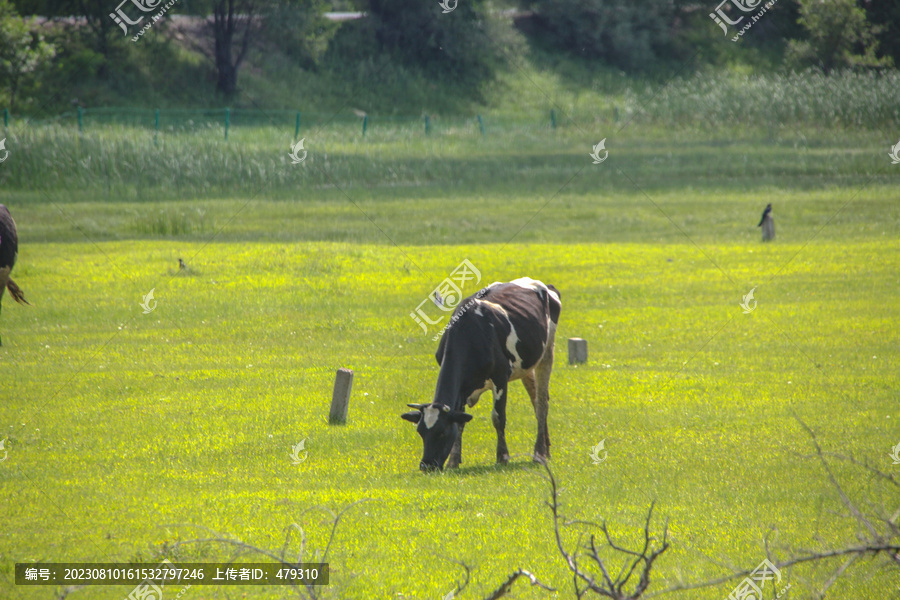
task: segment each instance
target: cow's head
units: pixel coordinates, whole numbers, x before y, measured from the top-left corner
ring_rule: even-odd
[[[458,436],[459,426],[471,420],[473,416],[462,411],[454,411],[445,405],[433,403],[431,404],[407,404],[416,410],[402,414],[402,418],[417,425],[417,430],[423,440],[424,446],[423,456],[420,462],[421,471],[442,470],[445,463]]]

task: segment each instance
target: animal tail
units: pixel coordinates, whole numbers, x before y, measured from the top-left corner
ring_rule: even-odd
[[[10,278],[7,283],[7,288],[15,301],[21,304],[25,304],[30,306],[30,303],[26,300],[22,291],[15,282]]]

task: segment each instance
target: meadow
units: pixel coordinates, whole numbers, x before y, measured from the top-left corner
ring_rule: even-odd
[[[513,462],[496,468],[488,396],[483,397],[466,432],[461,470],[426,476],[418,472],[421,440],[399,417],[409,402],[429,402],[438,372],[433,342],[408,315],[465,258],[480,270],[482,284],[527,275],[556,285],[563,299],[549,407],[552,460],[566,517],[606,523],[624,544],[638,544],[647,509],[655,501],[654,532],[667,522],[672,545],[654,567],[651,591],[713,579],[762,562],[766,538],[782,558],[792,549],[823,549],[853,544],[856,531],[799,421],[812,427],[825,451],[852,456],[897,477],[888,453],[900,440],[897,297],[900,286],[900,186],[887,153],[897,134],[889,128],[828,128],[801,122],[734,127],[723,118],[709,129],[614,121],[610,115],[594,121],[490,129],[460,119],[425,137],[421,124],[372,126],[363,139],[355,122],[309,129],[304,163],[290,164],[291,127],[235,127],[227,142],[209,127],[159,134],[125,125],[90,126],[82,136],[62,124],[18,129],[10,139],[11,160],[2,165],[3,197],[19,223],[20,255],[13,275],[34,306],[5,305],[0,322],[0,428],[9,456],[1,465],[0,597],[55,598],[50,588],[14,586],[13,563],[29,561],[209,561],[230,558],[233,549],[219,543],[182,543],[220,535],[277,551],[295,522],[305,529],[307,557],[323,556],[333,512],[365,499],[342,515],[329,555],[331,581],[324,598],[443,598],[473,569],[462,598],[484,597],[520,566],[559,590],[554,595],[517,582],[511,598],[571,597],[571,579],[554,543],[547,483],[530,458],[536,422],[523,388],[512,386],[507,433]],[[857,561],[828,591],[835,598],[899,598],[900,574],[878,557]],[[896,489],[856,465],[835,459],[831,466],[848,495],[870,510],[896,510]],[[787,569],[788,598],[814,598],[840,561]],[[335,369],[355,370],[348,424],[326,424]],[[182,598],[283,598],[289,593],[276,587],[192,587]],[[756,224],[766,202],[774,205],[777,239],[763,245]],[[667,597],[724,599],[739,579]],[[588,340],[589,363],[569,366],[565,348],[569,336]],[[122,598],[130,586],[73,590],[71,598]],[[604,137],[610,157],[596,166],[587,154]],[[592,526],[571,526],[562,534],[570,548]],[[303,439],[309,458],[292,465],[291,449]],[[759,305],[746,315],[739,304],[752,288]],[[603,440],[608,458],[595,465],[588,454]],[[158,305],[145,315],[139,304],[152,288]]]

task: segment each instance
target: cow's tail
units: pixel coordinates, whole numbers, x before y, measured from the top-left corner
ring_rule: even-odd
[[[560,302],[561,294],[552,284],[546,284],[547,289],[553,292],[553,294],[548,294],[547,302],[551,319],[553,323],[558,323],[561,310],[561,300]],[[553,297],[555,293],[555,298]]]

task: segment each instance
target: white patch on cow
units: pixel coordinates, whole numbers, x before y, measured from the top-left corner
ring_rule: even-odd
[[[531,371],[531,369],[526,370],[522,369],[522,360],[517,351],[516,347],[519,340],[517,333],[506,310],[501,306],[489,301],[483,300],[482,302],[497,310],[506,320],[510,329],[510,333],[505,342],[506,349],[513,358],[510,362],[510,366],[511,372],[508,381],[518,380]]]
[[[510,328],[510,333],[506,340],[506,347],[510,354],[512,355],[513,359],[510,364],[513,371],[521,369],[522,361],[520,356],[518,355],[516,347],[519,339],[516,332],[515,328],[507,316],[507,318]]]
[[[523,277],[511,281],[510,283],[517,285],[524,288],[534,290],[547,289],[545,285],[541,282],[533,279],[529,277]]]
[[[478,401],[480,397],[485,391],[490,390],[494,393],[496,393],[496,387],[492,380],[488,379],[489,380],[485,380],[483,387],[472,392],[466,401],[469,407],[473,407]]]
[[[509,382],[520,380],[526,375],[534,371],[534,366],[530,369],[526,369],[516,368],[512,369],[510,375],[508,379]]]
[[[559,303],[561,303],[558,294],[545,285],[543,282],[528,277],[524,277],[509,282],[524,288],[536,291],[542,290],[547,292]]]
[[[436,423],[438,419],[439,415],[441,411],[437,408],[432,406],[424,407],[423,415],[425,426],[429,429],[433,427]]]
[[[476,305],[474,312],[477,316],[483,316],[483,312],[482,312],[480,307]],[[476,302],[480,302],[478,301],[476,300]]]
[[[490,301],[486,300],[481,300],[480,302],[487,305],[496,310],[501,314],[508,319],[508,314],[504,307],[500,305]]]

